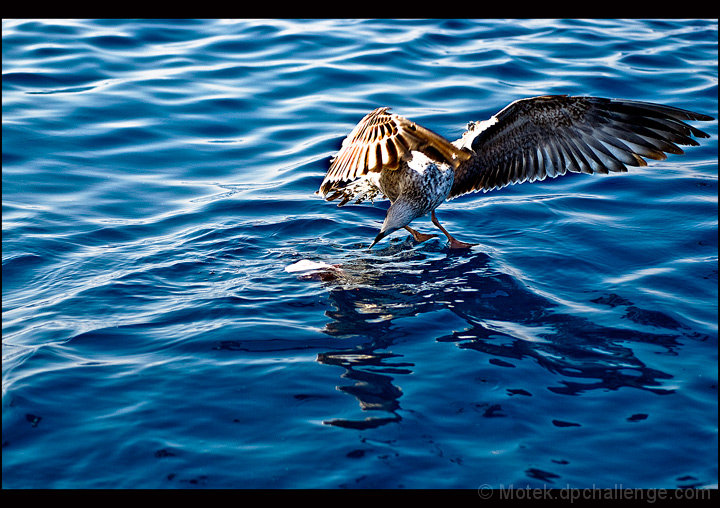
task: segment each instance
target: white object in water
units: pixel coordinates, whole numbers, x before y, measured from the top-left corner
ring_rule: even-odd
[[[290,273],[301,272],[315,271],[319,270],[332,269],[330,270],[336,269],[336,267],[323,262],[317,262],[305,259],[303,259],[286,267],[285,271]]]

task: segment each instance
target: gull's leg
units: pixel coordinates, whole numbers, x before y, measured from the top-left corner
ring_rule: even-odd
[[[447,237],[450,243],[450,248],[469,248],[478,244],[473,244],[462,242],[457,240],[451,235],[445,229],[439,222],[435,215],[435,211],[433,210],[431,217],[433,224],[439,228]]]
[[[438,236],[439,235],[433,234],[427,234],[421,233],[413,229],[408,226],[403,227],[409,232],[411,233],[416,242],[421,243],[425,241]]]

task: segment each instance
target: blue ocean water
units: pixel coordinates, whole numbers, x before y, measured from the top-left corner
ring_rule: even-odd
[[[627,98],[673,105],[717,117],[718,20],[9,20],[2,23],[2,331],[2,483],[4,488],[311,488],[704,487],[717,485],[718,122],[694,123],[711,136],[685,152],[620,175],[573,175],[455,199],[438,208],[438,219],[460,239],[481,244],[469,251],[451,252],[440,238],[417,245],[407,233],[399,231],[370,250],[388,202],[338,208],[314,195],[340,142],[363,115],[383,105],[453,140],[461,135],[468,121],[487,119],[515,99],[550,93]],[[301,259],[342,266],[342,277],[320,277],[285,270]],[[427,217],[413,223],[422,232],[434,229]]]

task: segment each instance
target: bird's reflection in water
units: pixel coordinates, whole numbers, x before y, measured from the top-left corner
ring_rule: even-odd
[[[393,374],[406,374],[412,372],[407,368],[413,365],[400,362],[396,364],[389,359],[397,355],[379,353],[361,354],[355,353],[330,352],[318,354],[319,363],[342,366],[346,369],[343,378],[352,380],[354,384],[337,387],[338,389],[353,396],[358,400],[363,411],[381,411],[393,416],[373,417],[368,417],[362,420],[334,419],[326,421],[327,424],[343,427],[363,429],[372,428],[401,419],[396,412],[399,407],[398,400],[402,394],[401,389],[393,384]],[[379,367],[380,371],[374,371],[374,369]]]
[[[488,255],[477,249],[462,252],[445,252],[439,247],[433,251],[412,248],[412,240],[391,243],[386,249],[372,256],[362,256],[344,265],[342,270],[324,277],[332,308],[325,313],[331,319],[324,328],[325,333],[353,345],[319,354],[317,360],[321,363],[344,367],[343,378],[352,382],[337,389],[356,397],[366,418],[354,420],[337,418],[324,422],[331,425],[353,428],[371,428],[399,420],[401,389],[395,384],[398,377],[412,373],[414,365],[398,355],[385,352],[398,339],[407,339],[409,334],[397,321],[401,318],[424,319],[423,314],[448,309],[466,324],[463,330],[453,330],[450,325],[433,338],[438,342],[454,342],[458,347],[487,354],[491,364],[506,365],[529,357],[560,379],[559,385],[546,387],[555,393],[576,395],[588,390],[633,387],[661,394],[673,392],[662,384],[673,376],[649,366],[633,354],[633,343],[648,343],[660,348],[664,354],[674,355],[681,335],[703,340],[667,315],[639,308],[624,298],[611,294],[589,293],[587,305],[618,313],[618,325],[611,327],[595,323],[586,317],[570,314],[545,297],[531,290],[515,277],[493,267]],[[425,335],[438,331],[436,323]]]

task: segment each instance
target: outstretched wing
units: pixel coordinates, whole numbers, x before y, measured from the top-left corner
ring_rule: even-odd
[[[708,116],[673,107],[636,101],[557,95],[536,97],[515,101],[482,125],[488,125],[483,131],[477,123],[465,134],[464,139],[471,139],[471,149],[477,153],[475,160],[456,169],[456,177],[449,198],[473,191],[486,191],[515,183],[539,180],[572,172],[593,173],[626,172],[628,166],[646,166],[645,158],[661,160],[666,158],[665,152],[675,154],[684,153],[677,145],[698,145],[690,136],[706,138],[707,134],[685,123],[684,120],[713,120]]]
[[[402,161],[411,158],[410,152],[414,150],[420,151],[437,160],[444,161],[456,166],[459,161],[468,159],[471,155],[469,151],[458,148],[441,136],[398,115],[389,112],[389,107],[383,107],[374,110],[362,119],[343,142],[340,150],[332,161],[326,176],[320,188],[320,192],[324,197],[331,190],[371,172],[379,172],[383,169],[398,170]]]

